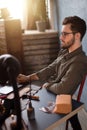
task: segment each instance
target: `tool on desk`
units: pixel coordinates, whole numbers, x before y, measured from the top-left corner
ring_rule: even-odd
[[[3,100],[7,98],[7,95],[5,94],[1,94],[0,96],[0,100],[1,99]]]
[[[14,115],[12,113],[11,118],[11,123],[10,124],[11,130],[15,130],[16,128],[17,122]]]
[[[29,100],[27,107],[27,111],[28,119],[30,120],[35,119],[35,113],[33,105],[32,107],[31,96],[32,98],[31,91],[31,77],[30,80],[30,87]]]
[[[30,99],[30,97],[32,101],[33,100],[39,101],[39,96],[31,95],[32,96],[25,94],[22,96],[22,99]]]
[[[5,86],[1,85],[0,86],[0,94],[7,95],[13,92],[13,86],[8,84],[4,85]],[[22,84],[18,84],[17,82],[17,87],[18,89],[23,88],[23,85]]]
[[[4,114],[5,112],[5,108],[3,104],[2,103],[1,101],[0,103],[0,116]]]

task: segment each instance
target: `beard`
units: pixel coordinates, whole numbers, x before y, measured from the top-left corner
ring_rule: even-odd
[[[74,37],[69,41],[67,42],[61,41],[61,48],[66,49],[70,48],[75,42],[75,37]]]

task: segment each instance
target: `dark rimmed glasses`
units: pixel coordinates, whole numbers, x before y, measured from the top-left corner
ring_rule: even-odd
[[[61,36],[65,37],[70,34],[74,34],[78,32],[61,32],[60,35]]]

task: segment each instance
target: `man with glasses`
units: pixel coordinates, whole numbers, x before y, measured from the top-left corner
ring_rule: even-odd
[[[69,94],[73,95],[74,94],[83,78],[87,73],[87,57],[84,52],[82,48],[82,40],[86,32],[86,24],[84,20],[77,16],[72,16],[70,17],[66,17],[63,22],[62,25],[62,31],[60,35],[61,47],[61,49],[56,60],[48,66],[45,68],[37,72],[30,75],[24,76],[26,75],[20,74],[17,79],[19,83],[20,82],[26,82],[30,80],[39,80],[44,82],[45,83],[41,86],[44,87],[48,90],[56,94]],[[70,119],[71,124],[74,130],[82,130],[81,126],[78,120],[77,114],[71,118]]]

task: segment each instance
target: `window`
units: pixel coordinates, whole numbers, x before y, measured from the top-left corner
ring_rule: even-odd
[[[49,24],[48,13],[48,0],[0,0],[0,5],[1,13],[3,12],[4,16],[3,14],[3,17],[2,17],[2,13],[1,16],[1,18],[4,18],[10,17],[11,18],[17,18],[21,19],[22,25],[23,28],[26,29],[36,29],[35,21],[39,20],[43,20],[42,19],[47,21],[47,28],[49,28]],[[6,12],[8,11],[9,13]]]
[[[35,21],[40,20],[47,20],[47,13],[46,8],[46,4],[45,0],[28,0],[27,3],[27,18],[28,24],[27,28],[30,29],[35,29],[36,28]]]
[[[24,0],[0,0],[0,9],[6,9],[7,8],[10,14],[10,17],[17,18],[18,18],[22,19],[23,15],[22,17],[23,10]]]

